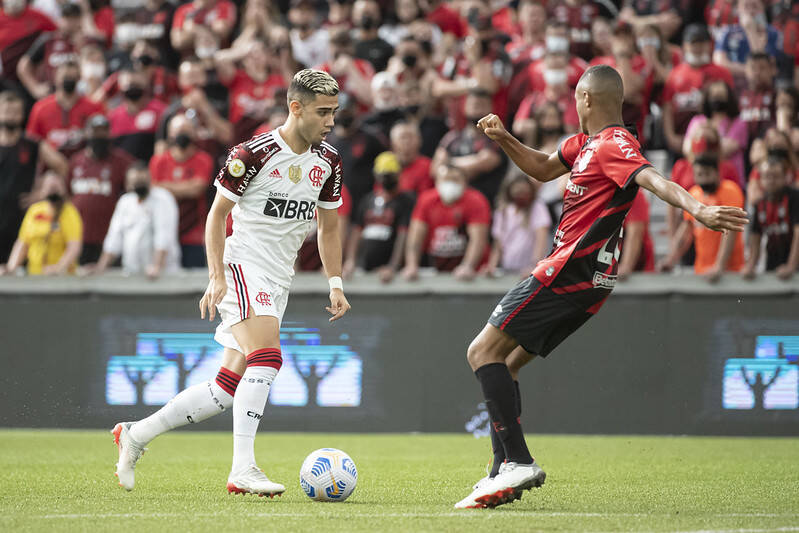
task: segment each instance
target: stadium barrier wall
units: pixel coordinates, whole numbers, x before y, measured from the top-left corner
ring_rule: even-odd
[[[545,359],[536,359],[522,371],[523,425],[527,432],[756,435],[798,435],[799,427],[799,282],[785,283],[767,277],[750,284],[730,278],[713,287],[691,276],[640,276],[618,287],[601,312]],[[509,278],[464,284],[442,277],[425,278],[419,283],[382,286],[371,276],[346,284],[353,311],[336,324],[327,323],[325,279],[304,274],[296,279],[281,333],[285,364],[273,387],[261,430],[379,432],[487,432],[487,418],[476,381],[465,360],[466,350],[505,290],[516,281]],[[214,377],[221,351],[212,338],[214,324],[199,319],[197,303],[208,277],[197,273],[151,282],[114,275],[86,280],[0,278],[0,318],[2,325],[0,396],[0,427],[108,428],[117,421],[144,417],[185,386]],[[198,429],[230,429],[232,417],[229,412],[198,425]]]

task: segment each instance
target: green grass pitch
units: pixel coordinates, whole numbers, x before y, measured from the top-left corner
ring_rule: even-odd
[[[97,431],[58,431],[2,430],[0,434],[0,531],[322,531],[333,532],[370,531],[664,531],[799,531],[799,439],[528,435],[535,456],[549,475],[543,488],[524,493],[523,500],[495,509],[456,511],[451,506],[468,493],[488,460],[488,440],[464,435],[289,434],[261,432],[256,442],[256,456],[269,477],[288,486],[286,494],[278,499],[228,495],[225,488],[233,437],[228,433],[175,432],[152,441],[137,469],[137,488],[129,494],[119,487],[113,474],[117,454],[110,433]],[[345,503],[321,503],[309,501],[299,487],[298,473],[302,460],[312,449],[337,446],[351,455],[359,470],[359,485],[351,498]]]

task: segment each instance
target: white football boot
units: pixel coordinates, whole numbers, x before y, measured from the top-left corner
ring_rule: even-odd
[[[270,481],[266,475],[256,465],[250,465],[247,469],[234,475],[233,473],[229,476],[227,484],[227,489],[229,493],[238,494],[256,494],[260,497],[267,496],[271,498],[275,496],[279,496],[285,491],[285,487],[281,484]]]
[[[537,463],[527,464],[521,464],[513,462],[507,462],[500,467],[499,474],[488,483],[480,487],[480,495],[472,495],[475,501],[485,507],[494,507],[515,501],[521,498],[522,491],[542,486],[546,478],[546,474]]]
[[[120,486],[129,491],[134,488],[135,478],[134,472],[137,462],[141,457],[145,450],[144,446],[131,439],[129,431],[134,422],[117,423],[111,432],[114,436],[114,443],[118,446],[119,457],[115,474],[118,477]]]

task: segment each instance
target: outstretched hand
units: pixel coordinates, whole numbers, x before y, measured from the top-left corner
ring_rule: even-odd
[[[331,305],[325,309],[333,316],[329,319],[329,323],[341,318],[351,307],[346,298],[342,290],[336,288],[330,291],[330,299]]]
[[[494,114],[488,114],[477,122],[477,127],[484,132],[485,135],[494,141],[498,141],[509,134],[508,133],[499,117]]]
[[[696,219],[710,229],[717,231],[723,231],[728,230],[740,232],[744,231],[749,221],[746,211],[737,207],[727,206],[703,206],[699,213],[697,214]]]

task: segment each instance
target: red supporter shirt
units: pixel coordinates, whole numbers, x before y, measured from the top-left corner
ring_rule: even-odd
[[[238,69],[232,79],[224,84],[228,89],[230,101],[229,119],[234,125],[244,117],[250,117],[256,119],[266,119],[267,109],[270,105],[264,105],[272,101],[276,90],[287,86],[282,75],[276,74],[271,74],[262,82],[257,82],[247,74],[244,69]]]
[[[571,53],[585,60],[589,60],[593,55],[591,29],[593,20],[599,16],[599,8],[594,2],[587,2],[580,5],[570,5],[565,2],[560,2],[551,7],[550,11],[552,19],[565,23],[569,26],[570,30]]]
[[[557,294],[568,294],[589,313],[597,312],[615,285],[621,241],[620,237],[624,220],[632,205],[639,188],[634,179],[639,172],[652,165],[640,154],[640,145],[630,132],[617,124],[606,127],[592,137],[580,133],[563,140],[558,151],[561,161],[571,172],[564,194],[563,211],[555,238],[555,244],[550,255],[538,263],[532,274],[541,282]]]
[[[102,244],[106,234],[116,204],[124,189],[125,176],[127,169],[133,160],[127,153],[113,147],[108,157],[103,160],[98,160],[90,156],[87,150],[80,151],[71,158],[67,182],[72,202],[78,210],[84,223],[83,242],[90,244]]]
[[[582,59],[578,57],[571,57],[566,68],[567,74],[567,84],[572,90],[576,87],[580,78],[589,65]],[[529,65],[527,72],[530,82],[530,90],[535,91],[543,91],[546,86],[543,75],[545,68],[544,60],[542,59]]]
[[[182,29],[187,19],[191,18],[195,24],[209,27],[214,21],[219,20],[236,21],[236,7],[232,2],[225,0],[220,0],[211,7],[206,9],[199,9],[191,2],[182,5],[176,9],[172,24],[172,28]]]
[[[471,224],[482,224],[489,225],[491,221],[491,208],[485,197],[477,190],[467,187],[459,200],[449,205],[442,202],[436,189],[427,190],[418,199],[411,218],[423,222],[427,225],[427,233],[423,250],[430,258],[434,266],[440,271],[451,271],[460,264],[465,254],[468,242],[467,226]]]
[[[178,95],[180,91],[177,82],[177,77],[173,74],[163,67],[156,67],[149,86],[152,96],[168,105],[172,102],[173,97]],[[111,73],[102,86],[108,99],[119,93],[118,80],[118,72]]]
[[[150,161],[149,167],[153,183],[170,182],[183,182],[191,180],[200,179],[210,184],[215,170],[213,160],[207,153],[197,150],[186,161],[178,162],[172,156],[169,149],[161,154],[154,155]],[[206,195],[204,190],[198,197],[181,199],[177,200],[179,209],[179,236],[181,245],[202,245],[204,241],[204,226],[207,210]]]
[[[135,114],[130,114],[124,103],[109,112],[110,132],[115,144],[125,150],[137,159],[148,160],[152,155],[156,132],[162,116],[166,108],[166,104],[159,100],[153,98]]]
[[[416,159],[402,170],[399,177],[399,190],[412,192],[416,194],[417,198],[425,191],[434,188],[434,183],[430,171],[431,163],[431,159],[420,154]]]
[[[26,54],[37,67],[36,71],[37,77],[41,80],[50,83],[55,79],[55,72],[58,67],[68,62],[74,62],[79,60],[77,50],[70,39],[66,37],[60,31],[56,31],[43,34],[36,40]]]
[[[747,123],[749,139],[754,139],[760,137],[765,134],[766,130],[775,123],[775,107],[776,101],[774,91],[770,90],[762,91],[746,90],[739,96],[740,112],[740,118]]]
[[[690,190],[695,184],[693,166],[687,159],[682,158],[676,161],[672,169],[672,173],[671,180],[687,190]],[[737,184],[743,183],[734,164],[727,160],[721,160],[719,164],[719,175],[721,180],[730,180]]]
[[[107,49],[111,48],[115,27],[115,17],[114,10],[111,6],[106,6],[95,12],[93,17],[95,25],[100,32],[105,36],[105,42],[104,44]]]
[[[79,149],[83,141],[83,132],[84,124],[87,118],[95,114],[101,114],[105,111],[102,105],[95,103],[84,97],[79,97],[75,105],[69,110],[63,109],[56,100],[56,95],[52,94],[34,104],[29,117],[26,130],[31,137],[37,140],[46,140],[52,146],[66,155],[71,155]]]
[[[711,63],[697,68],[691,66],[687,63],[682,63],[671,71],[665,83],[663,97],[663,101],[671,103],[675,130],[680,135],[684,134],[691,119],[694,115],[702,113],[702,87],[709,81],[721,80],[726,82],[730,87],[734,86],[732,77],[728,69]]]
[[[514,121],[524,120],[533,117],[535,110],[539,108],[548,102],[545,92],[536,91],[529,94],[523,99],[518,108],[515,116]],[[579,126],[579,117],[576,110],[576,104],[573,92],[570,91],[563,94],[559,99],[554,102],[563,114],[563,122],[565,126],[575,127]]]
[[[649,208],[649,204],[644,191],[639,189],[624,222],[624,227],[633,222],[640,222],[644,224],[644,232],[640,254],[637,262],[633,271],[654,272],[654,248],[649,229],[649,221],[650,215]]]
[[[442,2],[434,9],[427,14],[426,20],[431,23],[439,27],[443,33],[450,33],[459,39],[464,38],[468,33],[468,27],[466,21],[463,20],[457,12]]]
[[[506,45],[506,51],[514,65],[522,64],[539,60],[543,58],[546,52],[546,49],[544,41],[534,44],[530,44],[520,37],[516,37]]]
[[[21,13],[13,17],[8,15],[0,8],[0,50],[0,65],[2,65],[2,76],[17,81],[16,69],[18,61],[27,51],[41,33],[55,31],[58,27],[46,14],[27,6]]]

